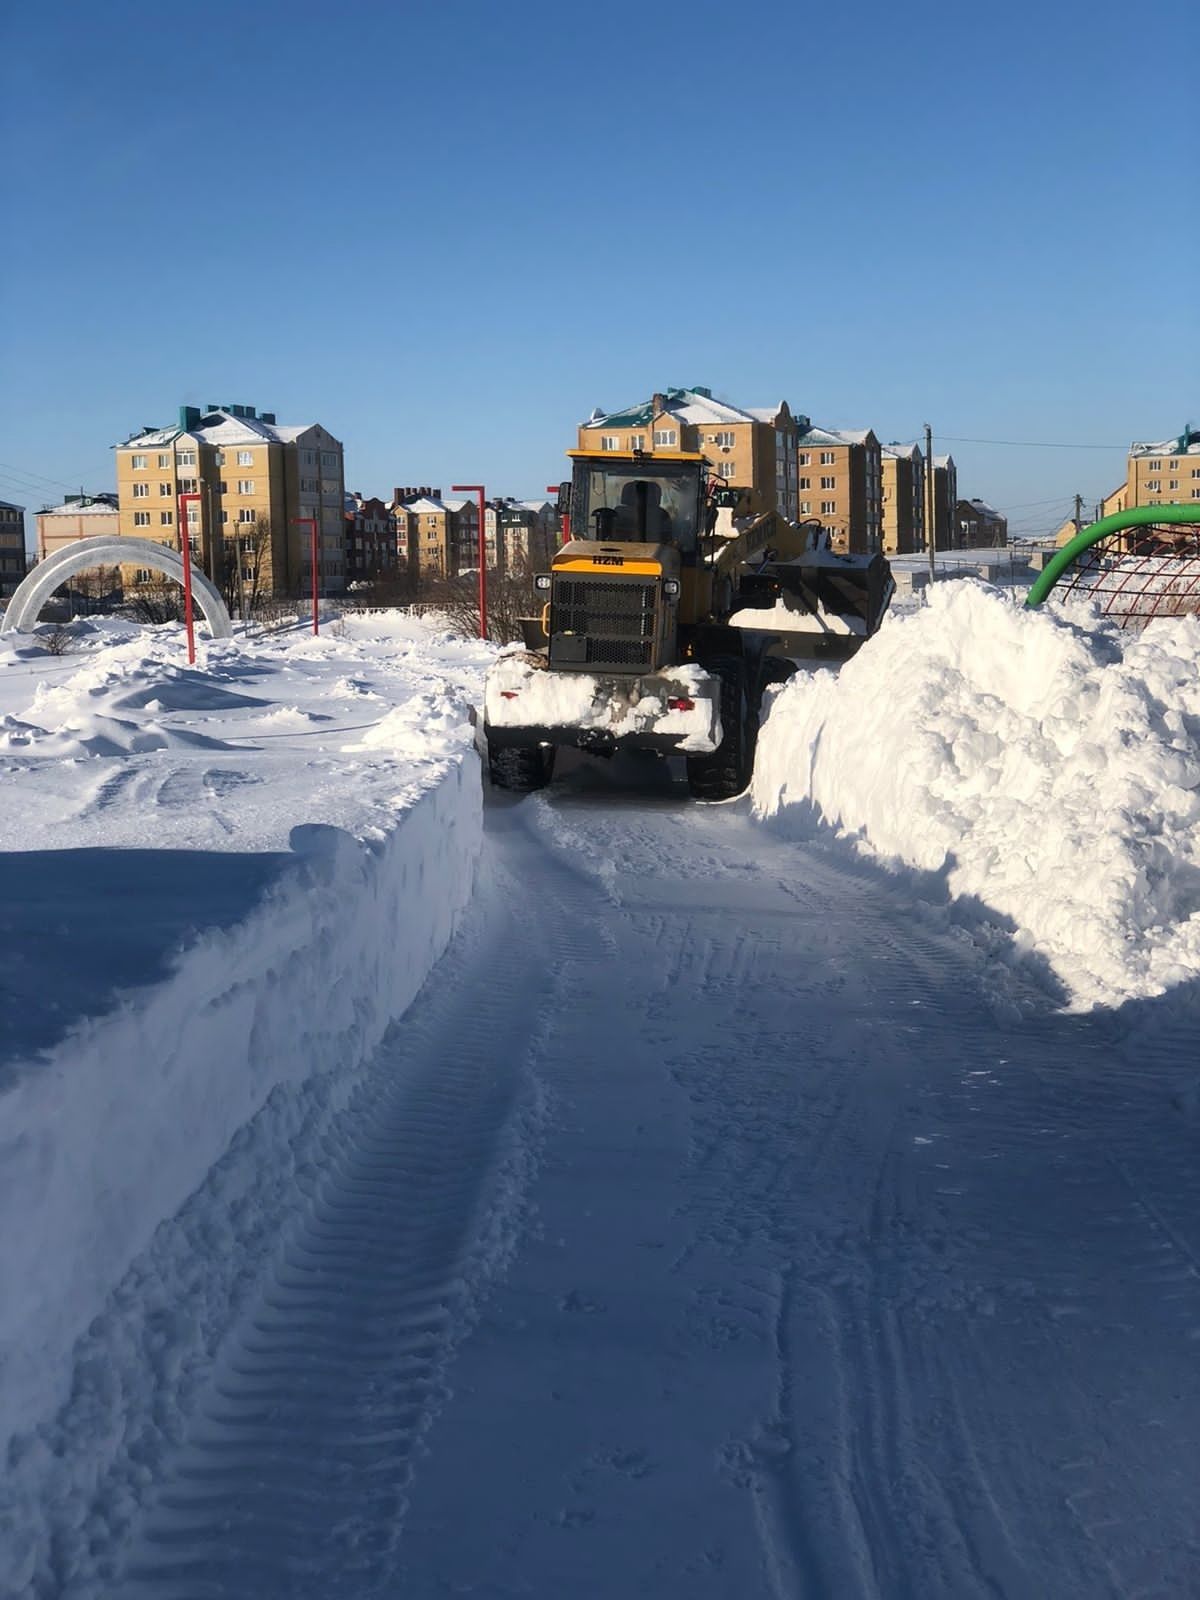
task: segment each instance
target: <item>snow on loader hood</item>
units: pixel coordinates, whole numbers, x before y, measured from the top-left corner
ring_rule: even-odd
[[[875,639],[839,671],[798,675],[776,692],[759,739],[752,796],[760,818],[782,817],[805,805],[874,854],[946,876],[952,894],[975,897],[1016,925],[1018,944],[1043,956],[1080,1007],[1158,993],[1200,973],[1200,619],[1157,620],[1142,633],[1120,631],[1086,607],[1024,609],[988,586],[965,579],[934,587],[925,607],[891,614]]]

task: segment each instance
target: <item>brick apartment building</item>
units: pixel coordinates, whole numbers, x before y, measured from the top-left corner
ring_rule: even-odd
[[[479,567],[478,506],[474,499],[444,498],[441,489],[426,487],[396,487],[389,511],[395,530],[395,540],[400,562],[413,578],[453,577]]]
[[[377,581],[395,577],[399,568],[395,526],[388,504],[377,497],[368,498],[357,492],[347,494],[345,501],[345,539],[344,546],[346,583]]]
[[[252,567],[257,588],[280,595],[298,593],[308,581],[313,522],[318,530],[318,573],[323,593],[337,593],[345,586],[343,445],[319,424],[280,425],[272,412],[256,413],[254,406],[180,407],[176,426],[144,429],[115,447],[121,535],[146,538],[180,548],[177,524],[178,494],[198,491],[202,498],[188,507],[193,556],[219,585],[227,571]]]
[[[872,430],[839,430],[808,425],[801,433],[797,444],[799,521],[814,520],[830,533],[834,550],[846,553],[868,553],[882,548],[882,460],[880,444]]]
[[[0,500],[0,599],[10,598],[24,577],[26,569],[24,523],[24,507]]]
[[[908,554],[925,549],[925,496],[926,484],[924,455],[917,444],[881,444],[882,509],[882,549],[889,554]]]
[[[699,386],[692,389],[669,389],[621,411],[606,413],[598,409],[578,429],[578,448],[587,450],[644,451],[650,455],[700,451],[711,461],[714,474],[746,492],[751,513],[777,510],[791,521],[797,518],[796,456],[797,438],[809,419],[793,416],[785,400],[775,407],[745,409],[714,399],[710,390]]]

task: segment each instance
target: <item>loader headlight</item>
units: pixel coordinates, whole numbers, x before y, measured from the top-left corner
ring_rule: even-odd
[[[680,591],[680,584],[678,580],[674,579],[665,579],[663,585],[663,592],[666,597],[671,598],[677,597]]]
[[[551,576],[548,574],[537,574],[534,579],[534,585],[537,590],[544,591],[548,591],[551,587]]]

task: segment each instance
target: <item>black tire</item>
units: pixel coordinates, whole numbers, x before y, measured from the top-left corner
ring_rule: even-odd
[[[721,801],[733,798],[745,791],[752,775],[754,739],[756,724],[744,661],[736,657],[720,657],[704,663],[706,670],[721,680],[721,700],[722,740],[716,751],[709,755],[686,758],[688,788],[695,798],[709,802]]]
[[[554,770],[556,750],[553,745],[540,745],[528,747],[496,746],[488,740],[488,766],[490,781],[496,787],[515,792],[527,793],[541,789],[550,782]]]

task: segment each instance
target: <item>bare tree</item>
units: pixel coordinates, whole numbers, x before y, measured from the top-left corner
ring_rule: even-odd
[[[497,643],[504,644],[519,641],[523,636],[520,620],[539,616],[543,604],[529,574],[509,572],[505,574],[489,573],[487,587],[488,638]],[[421,589],[420,602],[433,605],[444,614],[453,630],[467,636],[478,637],[480,625],[478,582],[477,574],[466,574],[453,578],[424,581]]]
[[[223,597],[229,611],[245,620],[262,617],[264,612],[273,608],[266,603],[272,599],[270,580],[270,558],[272,547],[272,525],[269,517],[260,513],[252,523],[238,524],[234,533],[225,535]]]
[[[166,576],[140,583],[126,597],[123,610],[135,620],[150,625],[158,625],[181,620],[184,613],[183,592],[182,585]]]

